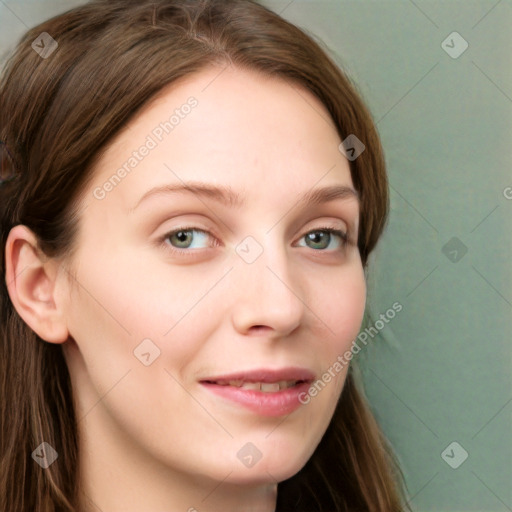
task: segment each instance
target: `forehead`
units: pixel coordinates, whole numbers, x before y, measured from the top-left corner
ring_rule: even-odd
[[[108,201],[117,201],[125,210],[133,208],[144,193],[154,187],[191,180],[229,186],[248,197],[285,191],[298,194],[313,187],[321,179],[321,185],[352,184],[347,160],[338,149],[341,140],[326,107],[312,93],[292,82],[233,67],[223,68],[209,68],[171,84],[159,92],[113,141],[98,163],[93,187],[102,186],[108,182]]]

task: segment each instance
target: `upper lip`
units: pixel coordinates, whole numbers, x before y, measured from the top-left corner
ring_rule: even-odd
[[[265,369],[265,368],[242,371],[234,373],[213,376],[201,379],[200,382],[208,382],[212,383],[220,381],[235,381],[252,382],[273,383],[281,381],[304,381],[309,382],[313,380],[315,376],[314,373],[307,369],[296,367],[285,367],[287,368],[273,369]]]

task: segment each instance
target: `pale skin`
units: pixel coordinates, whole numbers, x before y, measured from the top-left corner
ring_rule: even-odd
[[[199,380],[208,376],[258,368],[302,367],[320,377],[350,345],[359,332],[366,298],[365,276],[356,243],[360,204],[352,194],[319,204],[297,204],[300,195],[332,184],[353,188],[348,161],[338,149],[341,140],[323,104],[309,92],[284,81],[229,67],[206,69],[167,89],[130,122],[97,163],[93,179],[79,199],[82,207],[75,254],[70,258],[51,259],[41,256],[34,236],[24,225],[12,229],[6,247],[7,281],[11,299],[20,316],[45,342],[62,344],[72,381],[81,437],[80,462],[83,510],[110,512],[274,511],[278,484],[298,472],[309,459],[330,422],[347,374],[344,367],[319,394],[287,416],[264,417],[206,391]],[[149,134],[192,95],[199,103],[102,201],[94,197],[94,188],[101,187],[146,139]],[[195,193],[156,193],[137,203],[151,188],[193,181],[228,187],[245,198],[238,208]],[[149,366],[143,365],[133,352],[145,338],[151,340],[161,353]],[[249,235],[263,250],[255,262],[247,263],[235,249]],[[249,442],[263,455],[256,465],[247,468],[236,454]],[[322,235],[317,230],[328,227],[348,233],[348,246],[335,233]],[[165,237],[168,233],[193,226],[186,237]]]

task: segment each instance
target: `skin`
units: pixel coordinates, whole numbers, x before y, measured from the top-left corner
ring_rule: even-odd
[[[359,206],[355,196],[315,205],[297,206],[297,197],[311,189],[331,185],[353,186],[348,162],[338,148],[341,140],[323,104],[308,91],[283,81],[230,67],[206,69],[165,89],[119,135],[97,163],[92,181],[82,193],[80,227],[73,257],[54,260],[40,256],[34,235],[22,225],[12,229],[6,248],[8,292],[22,319],[48,343],[62,343],[72,380],[81,437],[80,466],[84,511],[274,511],[278,483],[297,473],[309,459],[329,424],[346,376],[346,367],[316,396],[286,417],[264,417],[223,399],[203,388],[198,379],[243,370],[296,366],[310,369],[318,379],[350,346],[360,329],[366,297],[365,277],[357,246]],[[155,128],[192,95],[199,103],[127,176],[100,201],[93,193],[140,147]],[[228,186],[246,198],[242,207],[226,206],[195,194],[156,194],[135,205],[153,187],[193,180]],[[143,339],[151,339],[161,354],[147,367],[133,353]],[[247,263],[235,249],[249,235],[263,250],[255,262]],[[249,441],[263,456],[252,468],[242,464],[236,453]],[[327,226],[349,233],[346,248],[335,234],[308,242],[307,234]],[[166,233],[190,226],[210,233],[189,232],[187,239],[165,238]],[[172,244],[182,253],[171,253]]]

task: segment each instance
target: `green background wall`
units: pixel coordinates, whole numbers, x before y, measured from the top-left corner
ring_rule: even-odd
[[[273,1],[263,3],[324,41],[334,57],[357,84],[376,121],[385,149],[391,188],[391,213],[388,227],[372,259],[369,281],[369,326],[398,301],[404,308],[371,338],[357,358],[371,405],[402,465],[414,511],[466,511],[497,512],[512,511],[512,235],[512,2],[508,0],[470,1],[391,0]],[[2,61],[23,31],[46,18],[81,3],[77,1],[36,1],[0,0],[0,57]]]

